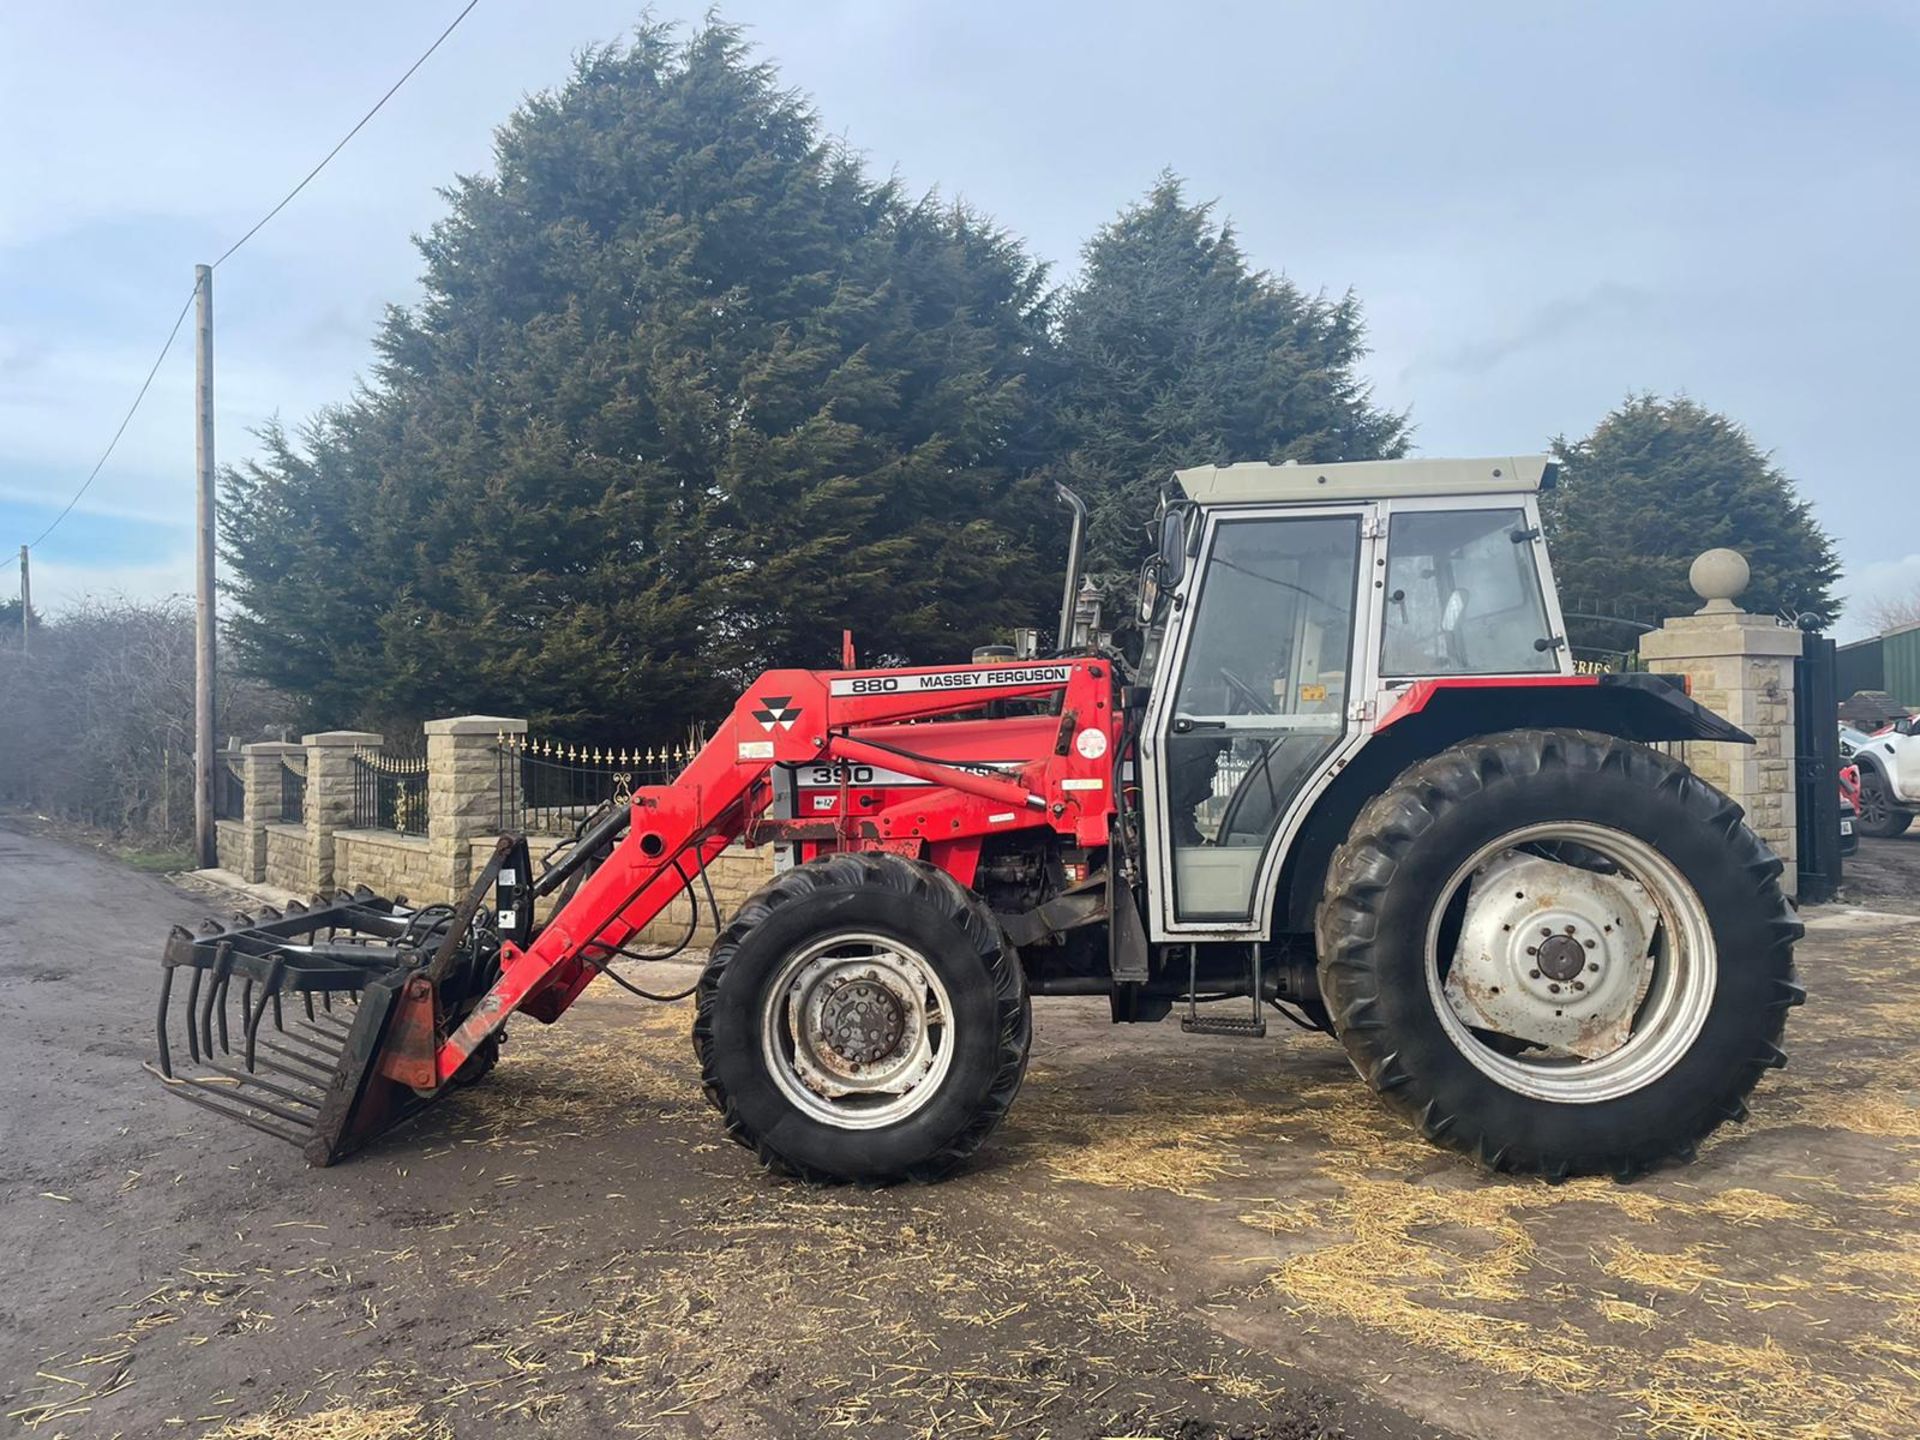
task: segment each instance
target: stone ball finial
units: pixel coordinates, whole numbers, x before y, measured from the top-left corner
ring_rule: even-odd
[[[1733,600],[1745,591],[1750,581],[1750,566],[1738,551],[1726,548],[1715,548],[1703,552],[1691,564],[1688,583],[1705,602],[1700,613],[1722,613],[1736,610]]]

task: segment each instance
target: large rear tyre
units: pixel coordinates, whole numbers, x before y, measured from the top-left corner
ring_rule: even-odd
[[[973,1152],[1002,1119],[1022,1083],[1031,1035],[1030,1005],[1017,955],[982,902],[932,865],[886,853],[838,854],[791,869],[747,901],[717,943],[699,985],[694,1041],[707,1094],[735,1139],[755,1150],[765,1164],[808,1180],[878,1184],[938,1178]]]
[[[1784,1012],[1805,998],[1794,978],[1791,948],[1802,932],[1777,883],[1782,867],[1745,824],[1739,806],[1664,755],[1614,737],[1573,730],[1526,730],[1462,743],[1410,769],[1363,811],[1333,862],[1317,919],[1321,989],[1355,1069],[1433,1142],[1472,1155],[1487,1167],[1551,1177],[1604,1172],[1624,1180],[1665,1161],[1690,1159],[1698,1143],[1725,1120],[1745,1118],[1745,1099],[1765,1069],[1781,1065]]]
[[[1873,766],[1863,763],[1859,766],[1860,780],[1860,801],[1856,827],[1860,834],[1876,838],[1895,838],[1906,832],[1913,822],[1914,814],[1899,807],[1885,777]]]

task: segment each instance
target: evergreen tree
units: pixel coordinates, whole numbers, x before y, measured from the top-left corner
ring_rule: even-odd
[[[760,666],[830,662],[849,627],[867,656],[943,661],[1048,610],[1046,566],[1031,552],[1040,487],[1023,479],[1041,453],[1028,373],[1048,344],[1045,275],[1016,242],[959,207],[909,202],[822,138],[813,113],[749,55],[735,28],[711,23],[679,45],[664,26],[644,26],[630,45],[584,54],[567,86],[527,101],[498,134],[494,175],[464,177],[447,192],[451,212],[423,242],[425,299],[386,318],[375,385],[289,441],[273,428],[258,461],[228,473],[224,542],[240,611],[233,638],[255,671],[310,699],[316,719],[505,710],[606,738],[644,738],[717,714]]]
[[[1131,574],[1143,551],[1143,531],[1172,469],[1209,463],[1349,460],[1400,456],[1409,438],[1405,417],[1375,408],[1357,366],[1365,351],[1360,305],[1351,293],[1335,299],[1305,294],[1285,278],[1249,269],[1230,226],[1215,222],[1210,205],[1187,203],[1179,179],[1165,174],[1142,202],[1125,210],[1085,246],[1083,276],[1064,302],[1061,326],[1060,381],[1054,397],[1065,450],[1055,472],[1089,501],[1091,573],[1111,580]]]
[[[1840,570],[1832,543],[1789,478],[1759,450],[1741,426],[1683,396],[1672,399],[1632,395],[1581,441],[1557,437],[1552,446],[1561,468],[1558,484],[1544,495],[1542,508],[1557,577],[1567,608],[1602,615],[1624,615],[1650,623],[1700,608],[1687,578],[1692,561],[1706,548],[1738,549],[1752,567],[1751,585],[1737,603],[1752,612],[1811,617],[1821,626],[1832,624],[1838,609],[1831,590]],[[1612,648],[1621,643],[1617,633],[1593,622],[1572,621],[1574,642]]]

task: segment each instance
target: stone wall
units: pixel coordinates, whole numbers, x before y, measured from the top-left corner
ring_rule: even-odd
[[[1694,563],[1693,584],[1707,602],[1698,613],[1674,618],[1640,640],[1640,654],[1650,671],[1686,675],[1693,698],[1755,738],[1752,746],[1692,741],[1686,745],[1685,760],[1691,769],[1742,805],[1751,827],[1785,865],[1782,885],[1790,896],[1796,890],[1797,828],[1794,767],[1795,763],[1794,668],[1803,646],[1801,634],[1770,617],[1737,610],[1731,602],[1747,582],[1747,564],[1731,551],[1711,551]]]
[[[723,926],[730,921],[742,904],[774,875],[774,850],[770,845],[751,849],[736,845],[718,855],[706,869]],[[673,901],[664,913],[641,931],[641,938],[649,944],[668,945],[677,944],[686,936],[691,900],[684,894]],[[699,897],[700,922],[690,943],[705,948],[716,938],[704,890],[696,881],[695,892]]]
[[[244,820],[216,819],[216,853],[218,867],[251,880],[251,829]]]
[[[301,894],[310,894],[319,889],[312,876],[311,855],[307,831],[301,824],[271,821],[264,826],[266,855],[264,880],[266,884]]]
[[[365,829],[340,829],[332,833],[336,881],[340,888],[365,886],[384,898],[406,897],[414,903],[430,903],[448,899],[443,887],[436,887],[433,877],[431,844],[427,838],[402,835],[396,832]]]

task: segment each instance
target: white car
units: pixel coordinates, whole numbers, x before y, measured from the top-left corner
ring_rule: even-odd
[[[1839,741],[1842,762],[1856,764],[1860,775],[1859,832],[1869,837],[1889,838],[1906,832],[1920,808],[1920,720],[1905,716],[1870,734],[1844,724],[1840,726]]]

